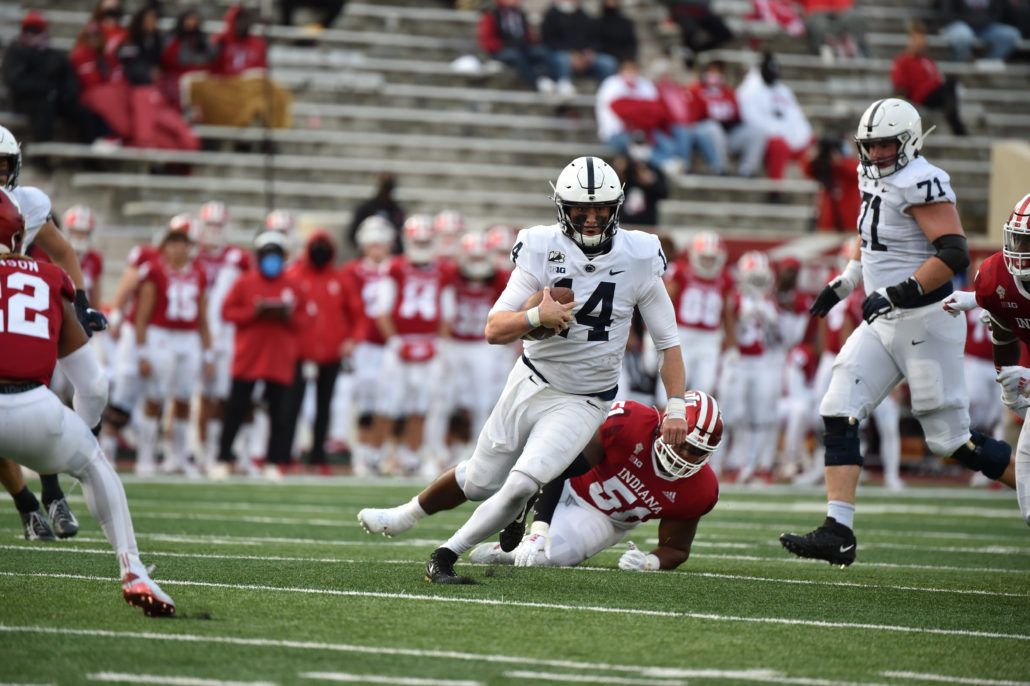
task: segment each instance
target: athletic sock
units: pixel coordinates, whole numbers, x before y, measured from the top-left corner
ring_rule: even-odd
[[[848,528],[854,530],[854,525],[855,505],[853,504],[835,500],[828,502],[828,508],[827,515]]]
[[[18,512],[25,514],[32,512],[40,508],[40,504],[35,495],[25,486],[18,494],[11,494]]]
[[[41,491],[42,500],[45,506],[49,507],[50,503],[66,497],[60,486],[57,474],[41,474],[40,479],[42,488]]]

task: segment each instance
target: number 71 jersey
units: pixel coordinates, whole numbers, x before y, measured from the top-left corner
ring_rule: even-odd
[[[894,285],[909,278],[924,261],[935,254],[936,250],[916,221],[906,210],[914,206],[945,202],[956,203],[956,196],[950,185],[950,175],[921,157],[917,157],[896,173],[879,180],[867,178],[860,171],[859,184],[862,200],[857,226],[861,237],[863,277],[866,292],[870,293],[879,288]]]

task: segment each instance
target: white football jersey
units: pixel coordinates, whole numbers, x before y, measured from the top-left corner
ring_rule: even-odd
[[[859,187],[862,203],[858,219],[858,229],[861,237],[863,278],[867,292],[899,283],[909,278],[926,259],[936,254],[936,250],[917,223],[906,211],[911,206],[945,202],[956,203],[956,196],[950,185],[950,175],[921,157],[917,157],[896,173],[879,180],[865,177],[859,168]]]
[[[38,188],[32,187],[18,186],[13,189],[12,193],[19,203],[25,222],[25,236],[23,240],[21,252],[24,253],[32,243],[42,227],[51,216],[51,202],[48,196]]]
[[[656,236],[642,232],[621,229],[614,235],[612,250],[589,259],[576,244],[564,234],[559,224],[534,227],[520,231],[511,254],[516,267],[507,286],[491,310],[519,311],[528,297],[544,287],[570,287],[576,298],[575,318],[566,332],[542,341],[525,341],[524,354],[551,386],[564,392],[582,394],[600,393],[617,386],[634,307],[638,305],[658,350],[679,345],[674,309],[661,279],[668,264]]]

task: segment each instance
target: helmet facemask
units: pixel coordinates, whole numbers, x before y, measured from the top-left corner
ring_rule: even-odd
[[[692,390],[685,393],[686,419],[689,428],[685,441],[674,447],[666,444],[659,433],[654,442],[654,454],[664,472],[674,479],[688,478],[701,470],[708,462],[720,445],[723,432],[723,423],[717,400],[706,393]]]
[[[861,163],[867,178],[880,179],[892,175],[904,167],[911,161],[906,151],[906,145],[912,138],[912,133],[907,131],[896,136],[866,140],[855,139],[857,146]],[[881,143],[894,141],[898,145],[895,154],[887,158],[872,158],[870,154],[870,148],[873,144]]]
[[[618,214],[622,204],[622,197],[615,201],[599,203],[578,203],[564,202],[556,196],[555,200],[558,208],[558,217],[565,234],[582,248],[585,254],[596,254],[602,252],[613,238],[618,226]],[[600,232],[594,235],[588,235],[584,234],[588,220],[588,210],[593,208],[600,209],[609,208],[609,213],[606,220],[598,219],[598,223],[603,222],[600,226]]]
[[[600,158],[590,156],[577,158],[563,169],[552,187],[554,191],[553,198],[558,210],[558,220],[564,233],[588,255],[597,255],[607,250],[618,229],[619,214],[624,198],[622,185],[614,169]],[[602,210],[607,207],[607,216],[595,219],[596,226],[588,226],[590,209]],[[597,229],[597,234],[587,235],[584,231]]]
[[[1007,270],[1015,277],[1022,280],[1030,280],[1030,224],[1030,193],[1018,202],[1003,228],[1003,259]]]

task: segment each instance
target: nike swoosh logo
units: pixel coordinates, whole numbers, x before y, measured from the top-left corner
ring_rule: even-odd
[[[840,553],[845,553],[854,548],[854,544],[848,546],[847,547],[841,546],[839,550]]]
[[[609,275],[613,276],[624,272],[627,270],[617,270],[619,271],[613,270],[609,270]]]
[[[915,346],[921,344],[925,342],[925,339],[917,341],[914,341],[916,340],[911,341],[911,345]]]

